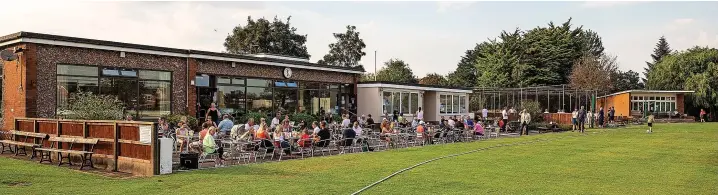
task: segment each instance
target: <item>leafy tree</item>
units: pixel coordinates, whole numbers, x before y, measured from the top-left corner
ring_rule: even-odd
[[[84,92],[82,91],[77,93],[73,93],[70,98],[68,104],[60,108],[61,112],[57,114],[63,118],[70,119],[93,120],[121,120],[123,117],[123,113],[124,107],[123,102],[119,100],[116,96],[110,95],[97,95],[90,92]]]
[[[443,86],[447,84],[447,80],[442,75],[435,73],[432,73],[428,74],[424,77],[420,79],[419,80],[418,84],[430,85]]]
[[[476,65],[476,61],[478,57],[480,57],[483,47],[487,47],[489,43],[484,42],[476,45],[473,49],[467,50],[464,55],[459,62],[455,71],[449,73],[446,77],[449,86],[458,87],[472,87],[476,86],[477,82],[477,78],[480,74],[480,72],[477,72]]]
[[[291,16],[284,22],[276,17],[271,22],[263,18],[254,21],[251,16],[247,18],[247,25],[243,26],[239,25],[234,28],[231,34],[226,37],[224,45],[227,52],[232,54],[251,53],[263,53],[276,54],[297,57],[306,58],[310,57],[306,47],[307,35],[300,35],[296,33],[297,29],[291,26],[290,22]]]
[[[345,33],[334,33],[333,35],[338,41],[329,45],[330,50],[329,53],[324,56],[322,60],[319,60],[318,64],[323,64],[339,66],[346,66],[350,67],[357,66],[363,56],[367,55],[363,50],[366,46],[362,39],[359,36],[359,32],[356,31],[356,27],[348,25]]]
[[[696,47],[683,51],[666,56],[653,66],[653,70],[649,72],[647,82],[648,88],[656,90],[691,90],[696,92],[689,95],[689,101],[693,107],[686,107],[686,112],[693,112],[693,115],[697,115],[698,108],[708,108],[709,112],[714,113],[718,105],[718,49],[714,48],[700,47]]]
[[[644,69],[645,72],[643,73],[646,78],[648,78],[648,74],[654,69],[654,65],[661,61],[665,56],[669,55],[673,52],[672,51],[664,36],[660,36],[658,43],[656,43],[656,48],[654,48],[654,52],[651,56],[653,60],[652,62],[646,62],[647,66]],[[642,79],[643,83],[647,83],[647,79]]]
[[[400,83],[404,83],[408,84],[417,83],[417,80],[408,64],[401,60],[397,59],[391,59],[384,63],[385,67],[383,67],[377,72],[376,77],[376,81],[383,81]]]
[[[374,73],[365,73],[364,75],[363,73],[360,79],[360,82],[373,81],[375,81],[376,78]]]
[[[614,72],[612,76],[610,77],[612,78],[613,90],[609,92],[616,92],[637,89],[641,89],[645,88],[644,84],[642,83],[638,73],[631,70],[624,72],[619,70],[615,72]]]
[[[589,54],[580,59],[573,65],[573,69],[570,76],[570,86],[573,88],[587,90],[597,90],[607,92],[611,90],[613,86],[611,75],[617,71],[617,64],[615,56],[606,56],[596,57]]]

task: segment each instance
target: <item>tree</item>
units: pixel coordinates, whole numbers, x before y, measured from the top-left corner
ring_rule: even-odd
[[[389,61],[385,62],[383,67],[376,73],[376,81],[382,81],[411,84],[417,83],[417,80],[408,64],[401,60],[397,59],[390,59]]]
[[[651,56],[653,60],[652,62],[646,62],[647,66],[644,69],[645,72],[643,73],[646,78],[647,79],[642,79],[643,83],[647,83],[648,74],[654,69],[654,65],[660,62],[665,56],[670,55],[672,51],[664,36],[660,36],[658,43],[656,44],[656,48],[654,48],[654,52]]]
[[[476,59],[480,56],[483,47],[487,47],[489,43],[483,42],[484,43],[478,44],[472,49],[467,50],[464,55],[459,62],[455,71],[449,73],[446,77],[449,86],[458,87],[473,87],[477,85],[477,78],[480,74],[476,68]]]
[[[366,55],[366,53],[362,51],[366,46],[362,39],[359,36],[359,32],[356,31],[356,27],[348,25],[346,27],[347,29],[345,33],[334,33],[333,35],[338,41],[329,45],[330,50],[329,53],[324,56],[323,59],[318,61],[319,64],[353,67],[358,65],[362,57]]]
[[[653,70],[649,72],[647,80],[648,88],[656,90],[690,90],[696,93],[689,94],[686,102],[690,104],[686,108],[686,112],[696,115],[700,108],[707,108],[709,113],[715,113],[718,103],[718,49],[714,48],[700,47],[695,47],[685,51],[674,53],[663,58],[654,65]]]
[[[287,18],[286,23],[276,18],[271,22],[263,18],[254,21],[251,16],[247,18],[247,25],[243,26],[239,25],[234,28],[231,34],[226,37],[224,45],[227,52],[232,54],[253,53],[265,53],[283,55],[295,57],[308,58],[310,57],[306,47],[307,35],[300,35],[296,33],[297,29],[291,26],[290,22],[291,16]]]
[[[624,91],[628,90],[641,89],[645,88],[644,83],[642,83],[638,73],[631,70],[624,72],[619,70],[615,72],[614,71],[613,76],[611,76],[612,80],[613,88],[614,89],[609,92],[615,92]]]
[[[442,75],[435,73],[432,73],[428,74],[424,77],[420,79],[418,83],[421,84],[427,85],[444,86],[447,84],[447,80]]]
[[[373,81],[375,81],[376,78],[374,73],[365,73],[364,75],[363,73],[360,79],[360,82]]]
[[[596,57],[589,54],[580,59],[573,65],[573,69],[570,75],[570,81],[569,85],[573,88],[585,90],[597,90],[607,92],[613,88],[613,84],[611,76],[616,72],[618,67],[615,56],[606,56]]]

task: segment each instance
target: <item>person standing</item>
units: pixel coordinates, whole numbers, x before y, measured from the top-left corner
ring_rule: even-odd
[[[528,126],[531,121],[531,117],[530,113],[528,113],[526,109],[523,109],[521,113],[520,114],[521,132],[520,135],[528,135],[529,129],[528,131]]]
[[[506,131],[506,127],[508,124],[509,115],[508,114],[508,107],[504,107],[504,109],[502,111],[502,119],[504,126],[503,124],[502,130],[505,131]]]
[[[572,131],[577,129],[578,121],[577,119],[578,115],[578,110],[576,107],[572,113]]]
[[[275,117],[272,120],[270,126],[271,129],[273,129],[280,124],[280,120],[279,118],[281,117],[281,113],[277,112]]]
[[[423,113],[424,115],[422,108],[420,107],[418,107],[418,111],[416,113],[416,119],[421,120],[419,121],[423,121]]]
[[[609,122],[611,124],[613,124],[615,119],[615,107],[612,106],[609,110],[608,112]]]
[[[211,103],[210,107],[206,113],[205,118],[207,119],[211,119],[212,122],[214,122],[214,124],[218,124],[220,122],[219,118],[221,117],[220,112],[216,107],[215,103]]]
[[[704,109],[701,109],[699,114],[700,122],[705,122],[706,113]]]
[[[579,123],[579,127],[580,133],[585,133],[585,126],[584,128],[585,122],[587,117],[586,116],[587,112],[584,107],[585,106],[581,106],[581,108],[578,113],[578,117],[577,119]]]
[[[598,126],[599,128],[603,128],[604,116],[604,111],[602,107],[600,107],[598,115]]]
[[[482,120],[485,121],[488,119],[488,109],[486,109],[485,106],[482,110]]]
[[[648,133],[652,133],[652,125],[654,121],[654,117],[652,109],[651,111],[650,109],[647,117],[647,124],[649,128],[648,131]]]

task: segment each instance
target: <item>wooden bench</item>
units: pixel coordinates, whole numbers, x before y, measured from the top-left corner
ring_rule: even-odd
[[[76,138],[62,137],[50,137],[49,141],[51,142],[50,148],[38,148],[35,150],[40,151],[41,158],[40,159],[40,163],[47,161],[52,163],[51,157],[51,153],[56,152],[60,161],[58,165],[60,167],[63,163],[63,159],[67,159],[69,165],[73,165],[70,158],[71,154],[75,154],[80,156],[82,160],[80,170],[86,166],[93,168],[92,155],[94,152],[94,146],[98,143],[99,139]],[[89,150],[72,150],[74,144],[81,144],[85,146],[89,145]],[[68,143],[68,149],[61,149],[62,143]],[[63,158],[63,152],[66,155]]]
[[[27,155],[25,147],[29,147],[32,148],[32,152],[31,159],[35,157],[35,149],[41,147],[42,141],[48,137],[48,135],[43,133],[26,132],[22,131],[12,130],[5,132],[10,135],[8,139],[4,140],[0,140],[0,154],[4,153],[4,152],[8,151],[15,154],[15,156],[19,155],[21,150],[23,155]],[[33,142],[28,142],[31,137]],[[14,151],[11,149],[14,145]],[[39,137],[40,141],[36,142]],[[35,143],[40,143],[36,145]]]

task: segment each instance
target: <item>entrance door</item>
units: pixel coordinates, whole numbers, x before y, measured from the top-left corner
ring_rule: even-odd
[[[198,118],[200,122],[204,122],[207,109],[209,109],[211,103],[214,102],[214,97],[217,90],[216,88],[204,87],[197,87],[197,118]]]

